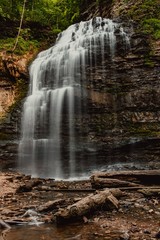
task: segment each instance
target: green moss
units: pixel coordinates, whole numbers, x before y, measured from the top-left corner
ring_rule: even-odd
[[[125,127],[127,132],[128,132],[132,135],[135,136],[154,137],[159,136],[160,132],[160,125],[156,123],[138,123],[132,124],[128,123]]]
[[[129,9],[125,14],[126,15],[130,18],[139,23],[138,24],[137,32],[141,32],[146,33],[150,35],[155,39],[160,39],[160,21],[159,17],[160,13],[160,7],[159,0],[143,0],[143,2],[135,1],[134,5],[131,1],[124,1],[131,5]],[[121,13],[122,14],[124,14],[123,9]]]
[[[22,37],[20,35],[17,46],[14,52],[15,54],[22,55],[26,53],[27,52],[32,51],[36,51],[38,48],[40,44],[38,41],[34,40],[26,40]],[[6,39],[0,39],[0,51],[5,50],[7,50],[7,52],[12,52],[12,50],[14,46],[15,42],[15,38],[8,38]]]
[[[28,89],[28,82],[27,82],[23,79],[18,79],[16,83],[16,91],[18,94],[16,98],[16,100],[22,99],[26,96]]]
[[[152,34],[153,36],[156,40],[159,39],[160,39],[160,20],[156,18],[149,18],[151,19],[147,19],[142,22],[143,28],[143,32],[148,34]]]
[[[25,98],[27,94],[28,90],[28,83],[23,79],[17,79],[16,83],[15,84],[16,97],[15,98],[15,103],[12,104],[8,109],[8,113],[12,112],[12,110],[14,110],[23,98]]]
[[[147,58],[144,60],[144,65],[148,67],[154,67],[155,65],[155,64],[151,59]]]
[[[61,29],[59,29],[53,28],[52,31],[53,34],[57,34],[61,32]]]
[[[9,137],[8,134],[7,134],[0,132],[0,140],[8,140]]]

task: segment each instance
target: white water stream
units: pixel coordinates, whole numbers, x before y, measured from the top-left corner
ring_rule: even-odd
[[[76,129],[75,119],[82,114],[82,101],[85,101],[84,96],[86,94],[85,86],[87,85],[86,72],[86,65],[90,65],[91,69],[93,64],[100,64],[96,53],[101,51],[101,60],[104,65],[104,52],[106,47],[108,50],[108,55],[112,58],[115,53],[117,37],[115,32],[118,32],[125,45],[129,44],[129,39],[127,35],[120,24],[108,19],[103,19],[98,17],[91,20],[73,25],[59,35],[55,45],[47,50],[40,53],[30,67],[30,87],[28,95],[24,104],[24,108],[22,120],[22,134],[19,146],[19,159],[18,168],[23,172],[33,176],[57,178],[75,178],[77,175],[75,166],[81,164],[76,162],[76,147],[78,144],[75,133]],[[68,150],[68,154],[63,154],[64,148]],[[65,171],[65,166],[67,169],[67,174]]]

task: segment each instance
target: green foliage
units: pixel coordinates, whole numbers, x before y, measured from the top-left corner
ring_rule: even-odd
[[[57,28],[53,28],[52,31],[53,34],[58,34],[62,31],[61,30]]]
[[[39,45],[38,41],[34,40],[26,40],[22,37],[20,36],[18,40],[18,44],[16,49],[15,52],[15,53],[19,54],[23,54],[29,51],[35,51],[39,46]]]
[[[143,29],[145,30],[143,30],[145,33],[152,34],[155,39],[160,39],[160,20],[155,18],[150,18],[152,19],[146,19],[143,23]]]
[[[62,30],[64,29],[74,22],[79,16],[79,12],[80,0],[28,0],[26,4],[24,19],[26,21],[40,22],[43,25],[53,25],[51,26]],[[22,10],[23,5],[23,1],[21,0],[1,0],[0,5],[0,15],[7,18],[19,20]]]
[[[38,46],[38,42],[33,39],[37,39],[41,42],[41,46],[45,46],[45,42],[49,42],[49,39],[53,40],[53,36],[65,29],[77,20],[79,16],[80,6],[83,2],[80,0],[27,0],[26,2],[24,14],[23,19],[22,28],[20,32],[20,36],[18,39],[18,44],[14,52],[18,54],[22,54],[28,51],[36,50]],[[5,23],[5,19],[9,19],[15,22],[18,28],[21,16],[23,7],[24,0],[0,0],[0,17],[4,19],[4,25]],[[4,40],[0,39],[0,49],[4,49],[10,51],[12,50],[15,42],[14,35],[16,39],[16,31],[18,34],[18,29],[16,30],[14,27],[14,34],[7,36],[11,37]],[[2,36],[1,34],[1,38],[4,38],[8,35]],[[32,26],[34,26],[32,30],[31,29]]]
[[[140,27],[138,30],[139,31],[149,34],[153,37],[153,38],[158,39],[160,38],[160,22],[159,18],[160,14],[160,7],[159,0],[144,0],[141,2],[138,1],[133,4],[132,5],[128,11],[127,14],[130,18],[138,22]],[[129,1],[128,1],[129,3],[131,2]]]
[[[26,40],[21,36],[20,35],[17,47],[15,51],[15,53],[20,55],[25,53],[29,51],[36,51],[34,50],[38,49],[39,45],[38,41],[34,40],[27,40],[26,38]],[[11,52],[14,46],[15,42],[15,38],[9,38],[5,39],[0,39],[0,50],[6,50],[6,48],[8,52]]]

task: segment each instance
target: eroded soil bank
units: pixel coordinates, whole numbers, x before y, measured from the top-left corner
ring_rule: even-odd
[[[28,231],[36,231],[36,235],[35,239],[44,239],[48,240],[53,239],[87,239],[100,239],[123,240],[127,239],[140,240],[145,240],[160,239],[160,186],[156,185],[157,190],[151,193],[151,191],[143,191],[140,189],[122,189],[122,193],[118,200],[119,201],[118,208],[119,209],[107,208],[103,205],[97,209],[93,209],[90,213],[71,223],[66,223],[63,225],[59,225],[55,222],[54,215],[60,208],[64,208],[71,204],[75,203],[84,198],[90,194],[94,194],[98,190],[93,189],[91,185],[90,179],[82,181],[55,181],[51,179],[36,179],[18,173],[8,172],[4,173],[0,173],[0,218],[2,221],[0,226],[1,228],[1,239],[14,240],[17,233],[22,234],[23,230],[27,234],[27,228],[29,225],[33,225]],[[3,221],[10,226],[3,226]],[[22,235],[18,239],[24,239]],[[150,186],[152,189],[154,186]]]

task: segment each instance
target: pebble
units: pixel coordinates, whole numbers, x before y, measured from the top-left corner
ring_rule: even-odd
[[[160,212],[156,211],[155,212],[156,215],[160,215]]]
[[[129,234],[126,232],[121,235],[120,236],[120,240],[129,240],[130,238]]]
[[[139,232],[140,232],[140,229],[136,226],[132,226],[130,230],[132,233]]]
[[[51,188],[47,186],[41,186],[41,190],[43,191],[47,191],[51,190]]]
[[[55,196],[58,197],[63,197],[63,194],[61,193],[59,193]]]
[[[106,228],[110,226],[106,223],[105,223],[101,225],[102,228]]]
[[[149,206],[143,206],[143,208],[145,211],[149,211]]]
[[[143,205],[139,204],[140,203],[136,203],[133,205],[137,208],[143,208]]]
[[[147,212],[152,213],[155,211],[152,209],[151,209]]]
[[[94,236],[99,236],[103,237],[105,235],[95,232],[97,233],[93,233]]]
[[[9,181],[9,182],[13,182],[13,177],[9,177],[5,179]]]
[[[147,229],[145,229],[144,232],[146,234],[151,234],[151,231]]]
[[[138,225],[134,222],[132,222],[133,227],[134,226],[136,226]]]
[[[88,223],[89,221],[87,217],[83,216],[83,219],[84,223]]]
[[[136,202],[138,203],[142,203],[146,202],[146,199],[144,198],[139,198],[141,199],[137,199]]]
[[[14,180],[14,183],[19,183],[19,180]]]
[[[160,239],[160,228],[159,231],[155,234],[155,238]]]
[[[121,207],[118,211],[118,212],[123,213],[124,212],[122,208]]]
[[[13,202],[17,202],[17,199],[16,198],[12,198],[11,201]]]

